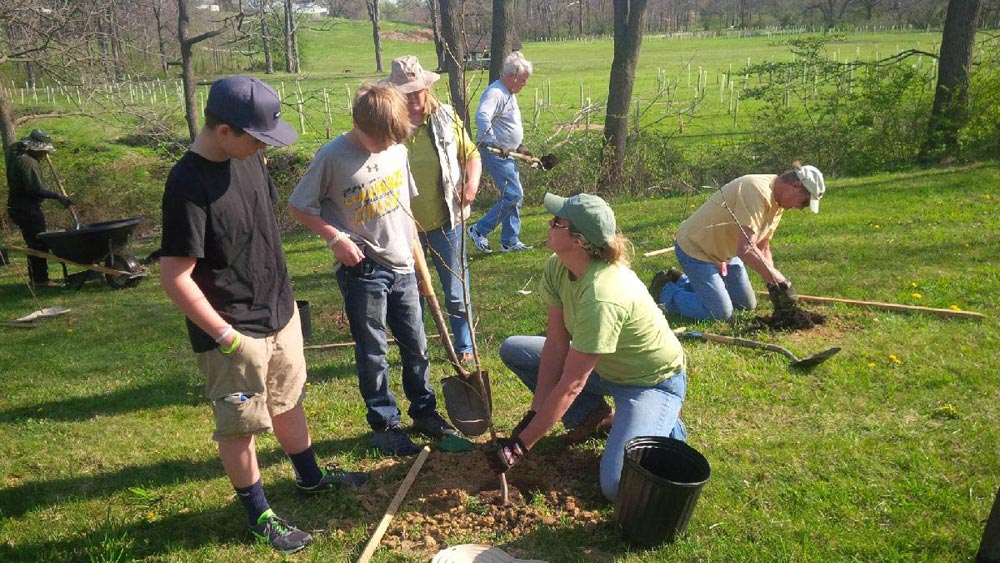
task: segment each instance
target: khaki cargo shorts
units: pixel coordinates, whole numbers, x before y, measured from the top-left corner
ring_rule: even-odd
[[[293,308],[293,316],[283,329],[268,337],[254,338],[242,334],[235,350],[227,356],[217,349],[197,354],[198,367],[206,379],[206,395],[212,404],[216,427],[212,437],[215,441],[272,431],[271,417],[279,415],[302,403],[305,393],[306,370],[300,321],[297,308]]]

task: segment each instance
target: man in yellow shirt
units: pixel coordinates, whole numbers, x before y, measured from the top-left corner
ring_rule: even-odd
[[[715,193],[679,227],[675,240],[675,253],[684,273],[673,268],[657,275],[649,290],[665,309],[696,319],[730,319],[735,309],[752,310],[756,307],[756,299],[748,278],[746,266],[755,271],[764,279],[776,312],[786,312],[796,307],[796,297],[789,280],[774,265],[770,242],[780,222],[784,210],[809,208],[816,214],[819,210],[819,202],[825,191],[824,175],[814,166],[795,164],[794,168],[780,175],[766,174],[746,175],[731,181]]]

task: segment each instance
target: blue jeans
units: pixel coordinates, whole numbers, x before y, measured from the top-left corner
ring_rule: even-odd
[[[394,396],[389,387],[389,365],[387,361],[387,327],[391,330],[397,341],[401,357],[403,390],[410,403],[408,414],[412,419],[428,415],[436,409],[436,397],[429,383],[429,361],[416,280],[414,273],[400,274],[369,260],[370,267],[365,269],[366,273],[356,275],[343,266],[335,274],[344,299],[344,307],[355,344],[355,358],[360,392],[367,408],[367,421],[373,430],[380,431],[390,425],[399,424],[401,416]]]
[[[572,428],[581,423],[592,410],[604,402],[604,395],[613,397],[616,410],[613,423],[600,464],[600,486],[607,500],[614,501],[617,494],[623,465],[625,444],[635,436],[666,436],[685,441],[687,432],[679,416],[686,392],[686,375],[683,371],[654,386],[633,386],[614,383],[605,380],[595,371],[590,376],[584,388],[561,418],[565,427]],[[500,349],[500,358],[508,368],[516,374],[532,392],[536,388],[542,348],[545,340],[544,336],[511,336],[503,342]]]
[[[732,317],[734,310],[752,310],[756,308],[757,301],[744,264],[739,258],[735,257],[727,263],[727,275],[723,278],[718,264],[695,259],[687,255],[675,241],[674,251],[684,273],[677,283],[667,283],[662,290],[658,300],[669,311],[698,320],[707,319],[718,319],[727,320]]]
[[[466,303],[469,303],[471,317],[471,300],[469,294],[469,277],[467,257],[463,251],[462,231],[460,223],[448,231],[445,226],[419,234],[421,243],[426,253],[429,247],[431,258],[439,275],[445,296],[445,308],[448,314],[454,348],[457,354],[473,353],[472,337],[466,314]],[[464,286],[461,276],[464,271]]]
[[[519,241],[519,233],[521,229],[520,210],[524,192],[520,181],[518,166],[514,158],[501,156],[492,152],[485,150],[481,152],[483,169],[491,175],[499,190],[500,196],[497,202],[473,225],[478,233],[483,236],[487,236],[495,229],[497,225],[501,223],[501,243],[505,245],[513,245]]]

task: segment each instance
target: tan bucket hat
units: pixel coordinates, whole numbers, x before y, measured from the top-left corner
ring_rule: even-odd
[[[415,56],[407,55],[394,59],[391,64],[391,70],[389,78],[381,81],[396,86],[402,94],[407,94],[420,91],[428,88],[440,79],[440,74],[424,70]]]

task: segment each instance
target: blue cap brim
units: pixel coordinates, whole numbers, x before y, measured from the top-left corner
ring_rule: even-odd
[[[259,131],[250,129],[244,130],[249,134],[260,141],[271,146],[282,147],[287,146],[295,142],[298,137],[297,131],[289,124],[282,120],[278,120],[275,128],[268,131]]]

